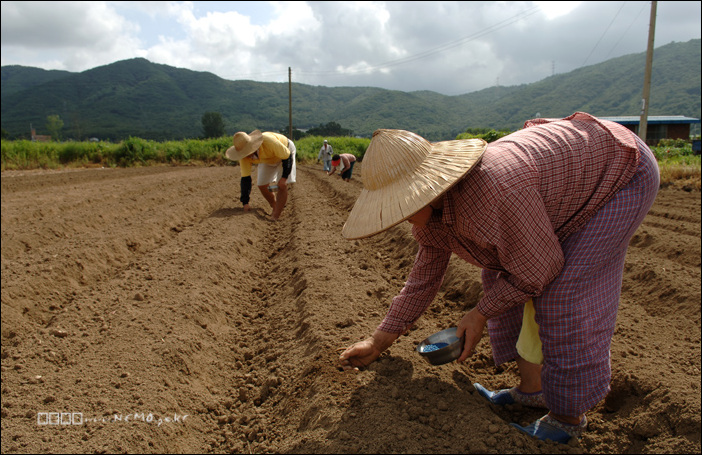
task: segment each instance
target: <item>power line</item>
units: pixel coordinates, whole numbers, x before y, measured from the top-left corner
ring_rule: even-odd
[[[356,70],[347,70],[342,73],[337,70],[325,71],[300,71],[301,74],[312,75],[354,74],[364,72],[384,69],[422,59],[438,54],[459,46],[483,36],[487,35],[532,15],[539,11],[539,7],[533,7],[529,9],[480,31],[453,41],[445,43],[434,48],[409,56],[366,67]]]
[[[539,6],[534,6],[507,19],[503,20],[484,29],[467,36],[445,43],[433,48],[408,56],[378,64],[364,67],[360,69],[340,71],[336,70],[313,71],[297,70],[298,74],[309,76],[338,76],[376,71],[412,62],[433,56],[475,40],[481,37],[488,35],[533,15],[540,11]],[[238,79],[244,78],[270,76],[284,76],[284,72],[282,71],[251,73],[235,75],[226,76]]]
[[[621,6],[610,23],[602,34],[590,53],[585,60],[581,66],[581,67],[585,66],[585,65],[590,57],[594,52],[603,38],[614,22],[626,3],[627,2],[623,2]]]
[[[610,56],[614,50],[619,44],[626,35],[637,20],[647,5],[644,3],[634,19],[623,33],[619,39],[614,45],[611,49],[610,51],[605,58],[605,60],[609,59]]]

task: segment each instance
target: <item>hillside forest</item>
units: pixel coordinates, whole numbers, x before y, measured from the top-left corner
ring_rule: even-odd
[[[4,138],[13,139],[29,138],[32,127],[37,134],[50,135],[49,128],[59,122],[61,139],[81,141],[93,138],[106,141],[118,141],[132,137],[163,141],[203,137],[202,117],[206,113],[220,113],[225,136],[238,131],[255,129],[280,131],[289,129],[289,100],[292,105],[293,130],[304,131],[333,123],[350,136],[369,137],[376,128],[410,129],[430,140],[452,139],[468,129],[517,130],[526,119],[537,117],[564,117],[576,111],[585,111],[597,116],[639,115],[646,53],[639,53],[613,59],[564,74],[556,74],[535,83],[507,87],[497,86],[453,97],[427,91],[405,92],[369,87],[331,87],[281,83],[267,83],[244,80],[225,80],[212,74],[156,64],[140,58],[121,61],[77,73],[16,66],[2,66],[2,109],[1,124]],[[701,40],[659,46],[654,52],[649,115],[680,115],[700,119],[700,94]],[[288,98],[289,87],[293,98]]]

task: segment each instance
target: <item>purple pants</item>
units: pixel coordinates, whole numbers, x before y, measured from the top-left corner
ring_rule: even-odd
[[[544,398],[549,409],[556,414],[575,417],[583,414],[606,396],[610,389],[611,370],[610,357],[611,340],[614,332],[621,291],[624,263],[629,242],[652,206],[660,185],[659,169],[655,158],[647,146],[638,139],[641,158],[637,172],[626,186],[621,190],[577,232],[565,239],[561,245],[565,256],[565,264],[559,276],[546,287],[542,295],[534,299],[535,316],[542,344],[544,361],[541,375]],[[523,305],[487,321],[494,360],[497,365],[517,358],[516,342],[520,333]],[[499,272],[483,270],[482,275],[484,289],[489,289]]]

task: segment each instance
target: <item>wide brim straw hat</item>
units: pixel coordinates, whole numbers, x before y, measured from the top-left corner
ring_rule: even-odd
[[[249,134],[242,132],[235,133],[233,137],[233,146],[227,149],[225,153],[227,158],[233,161],[238,161],[252,154],[257,150],[258,150],[263,142],[262,132],[258,130],[255,130]]]
[[[432,143],[412,132],[401,130],[380,129],[375,131],[362,161],[362,178],[364,187],[351,212],[342,230],[342,235],[348,239],[358,239],[372,236],[388,229],[411,217],[456,184],[459,180],[479,162],[487,146],[487,142],[481,139],[456,140]]]

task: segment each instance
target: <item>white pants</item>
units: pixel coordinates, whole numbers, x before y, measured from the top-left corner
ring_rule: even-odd
[[[282,176],[283,167],[281,163],[274,165],[260,163],[257,167],[257,185],[260,186],[267,185],[273,182],[279,181]],[[287,179],[288,184],[296,182],[296,148],[292,140],[288,140],[288,147],[291,153],[293,159],[291,172]]]

